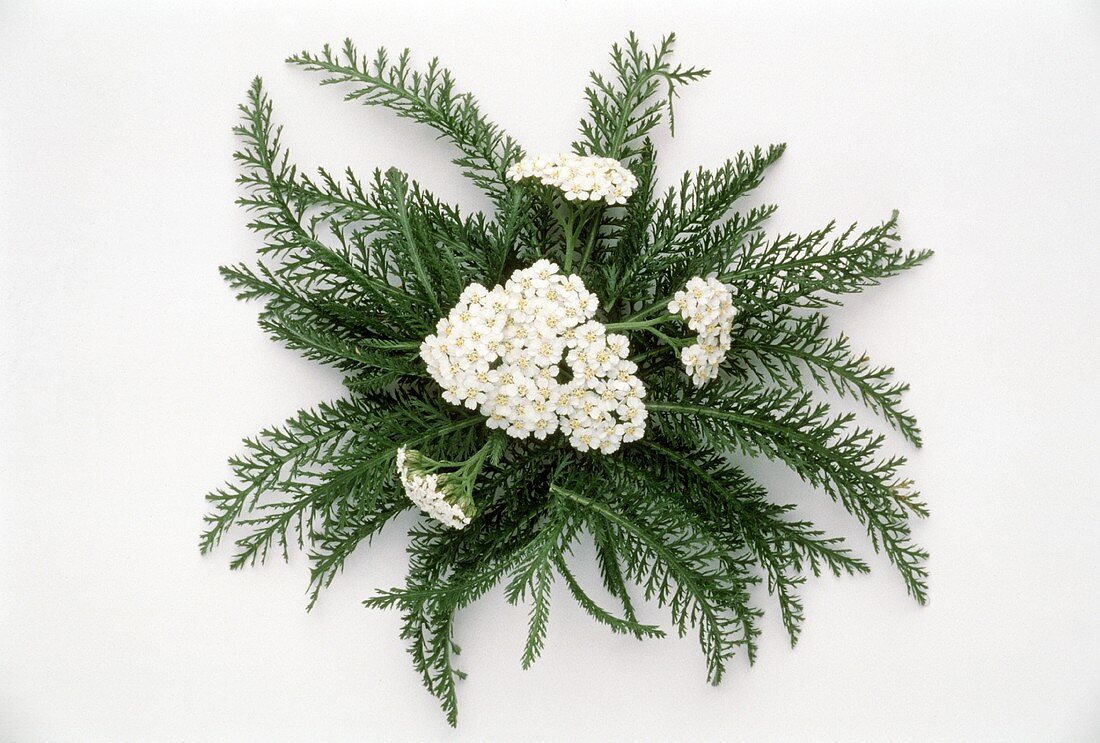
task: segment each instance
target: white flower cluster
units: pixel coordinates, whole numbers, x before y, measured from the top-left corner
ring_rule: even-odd
[[[430,474],[414,470],[410,463],[419,453],[403,446],[397,450],[396,461],[397,470],[403,487],[410,500],[431,517],[452,528],[461,529],[470,523],[472,513],[467,513],[461,506],[454,502],[456,495],[446,481],[446,475]]]
[[[477,283],[467,286],[455,308],[438,323],[436,333],[425,338],[419,352],[433,378],[444,388],[443,397],[449,402],[480,410],[489,427],[503,429],[512,437],[542,439],[560,429],[578,450],[616,451],[622,443],[642,438],[647,412],[642,401],[645,391],[634,363],[628,360],[628,338],[607,332],[602,324],[592,320],[599,302],[576,275],[562,276],[556,264],[542,259],[529,268],[515,271],[505,284],[489,290]],[[563,380],[562,359],[568,368]]]
[[[682,350],[681,359],[695,386],[701,386],[716,376],[720,366],[731,346],[731,328],[736,313],[730,288],[714,278],[693,277],[688,281],[685,289],[677,292],[667,308],[670,313],[679,315],[686,321],[689,328],[697,333],[698,341]]]
[[[609,205],[624,204],[638,186],[637,178],[617,160],[610,158],[595,157],[570,154],[559,154],[548,156],[541,155],[525,157],[506,171],[506,175],[515,182],[528,178],[536,178],[543,184],[561,190],[567,200],[590,201],[604,200]]]

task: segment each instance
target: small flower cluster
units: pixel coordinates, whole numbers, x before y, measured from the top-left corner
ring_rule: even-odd
[[[542,184],[562,191],[566,200],[589,201],[604,200],[608,205],[624,204],[638,186],[637,178],[617,160],[610,158],[595,157],[570,154],[559,154],[550,156],[541,155],[526,157],[513,165],[506,172],[506,176],[515,181],[531,178],[537,179]]]
[[[397,450],[396,463],[398,474],[406,494],[412,502],[431,517],[452,528],[460,529],[469,524],[475,510],[471,499],[453,482],[450,473],[436,474],[427,471],[439,463],[424,457],[418,451],[402,446]]]
[[[419,352],[433,378],[443,387],[443,399],[482,412],[490,428],[504,429],[510,437],[542,439],[560,429],[578,450],[616,451],[622,443],[642,438],[647,412],[642,401],[645,391],[635,364],[627,359],[629,348],[627,337],[607,332],[602,324],[592,320],[599,302],[576,275],[563,276],[555,264],[542,259],[529,268],[515,271],[505,284],[489,290],[477,283],[469,285],[447,317],[438,321],[436,333],[425,338]],[[563,358],[569,373],[562,372]]]
[[[695,386],[702,386],[716,376],[720,366],[731,346],[731,329],[736,312],[729,287],[714,278],[693,277],[688,282],[685,289],[675,293],[667,308],[670,313],[679,315],[686,321],[689,328],[697,333],[698,341],[681,351],[681,359]]]

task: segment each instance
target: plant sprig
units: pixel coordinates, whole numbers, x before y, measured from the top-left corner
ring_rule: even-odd
[[[552,584],[560,579],[577,604],[608,629],[640,639],[663,636],[664,629],[638,620],[638,600],[667,607],[674,631],[698,636],[710,682],[718,683],[738,650],[754,661],[761,614],[751,589],[763,580],[794,645],[806,616],[799,589],[809,576],[865,574],[869,566],[841,540],[817,529],[735,464],[740,456],[760,456],[783,463],[811,487],[836,501],[864,526],[870,546],[890,558],[915,600],[927,601],[927,553],[913,542],[911,520],[928,514],[903,472],[904,458],[882,454],[885,439],[814,397],[815,388],[850,396],[864,404],[918,447],[922,436],[890,367],[870,364],[845,335],[831,331],[823,309],[925,261],[931,253],[900,249],[896,213],[872,229],[826,227],[803,235],[769,236],[764,228],[775,206],[737,207],[784,152],[784,145],[746,150],[713,170],[698,168],[663,190],[656,180],[656,139],[662,121],[673,127],[672,100],[709,71],[672,63],[674,35],[647,51],[633,34],[611,50],[611,73],[592,73],[575,155],[614,158],[630,169],[633,194],[625,205],[567,203],[507,176],[525,152],[436,59],[417,69],[409,52],[362,55],[353,44],[292,55],[288,61],[347,91],[345,97],[430,127],[456,148],[455,165],[491,200],[492,212],[466,212],[439,199],[397,169],[306,175],[293,164],[260,78],[251,84],[238,127],[241,205],[263,242],[258,263],[221,268],[239,298],[261,302],[260,325],[275,341],[343,372],[348,393],[245,441],[246,453],[229,461],[235,480],[208,495],[211,507],[200,544],[205,553],[236,529],[233,568],[264,562],[273,551],[285,558],[295,544],[311,561],[310,608],[356,550],[411,508],[394,468],[399,447],[417,448],[431,462],[454,469],[479,503],[477,516],[461,530],[418,517],[409,531],[407,582],[365,600],[366,606],[398,609],[414,666],[453,726],[458,719],[455,614],[500,584],[509,603],[529,605],[527,641],[518,656],[526,668],[546,649]],[[416,352],[471,282],[492,286],[539,258],[559,260],[600,298],[599,319],[609,332],[628,333],[649,413],[645,437],[612,454],[576,451],[560,433],[538,442],[493,434],[480,414],[448,403]],[[681,320],[665,310],[672,295],[694,276],[715,276],[732,287],[737,312],[732,344],[718,378],[699,389],[688,383],[679,356],[688,343]],[[614,606],[603,606],[579,580],[574,545],[587,539],[594,547],[601,581]]]

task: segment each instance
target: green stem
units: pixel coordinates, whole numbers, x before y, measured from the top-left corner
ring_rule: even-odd
[[[406,446],[413,447],[429,441],[434,438],[438,438],[446,434],[456,432],[483,422],[485,419],[479,416],[472,416],[449,424],[437,429],[431,433],[424,435],[410,441],[406,442]],[[388,456],[392,456],[395,450],[389,450]]]
[[[563,497],[570,499],[584,506],[592,506],[593,502],[591,500],[571,491],[567,490],[556,485],[551,484],[549,488],[551,492]]]
[[[400,227],[411,256],[416,274],[434,308],[439,315],[443,314],[441,305],[437,297],[427,269],[422,260],[416,237],[413,232],[406,201],[408,191],[406,183],[398,177],[388,176],[392,187],[395,191]]]
[[[387,346],[392,350],[419,350],[422,344],[420,341],[403,341],[401,342],[393,342]]]
[[[571,218],[563,223],[564,234],[565,238],[565,250],[563,270],[567,274],[571,273],[573,255],[576,239],[573,229],[574,224]]]
[[[647,328],[648,332],[652,333],[667,344],[675,351],[677,351],[685,346],[689,344],[689,339],[675,339],[653,328]]]
[[[587,239],[585,250],[579,265],[577,273],[582,274],[592,253],[597,236],[600,230],[600,219],[596,219]]]
[[[695,404],[677,403],[646,402],[645,407],[652,412],[667,412],[716,418],[732,421],[749,427],[767,431],[774,434],[780,434],[788,437],[806,441],[816,445],[809,437],[796,429],[771,421],[730,411]]]
[[[627,127],[633,113],[640,103],[634,100],[640,98],[643,87],[656,73],[648,70],[647,74],[639,75],[627,88],[614,134],[609,143],[609,156],[621,161],[623,153],[621,151],[625,139]]]
[[[610,332],[638,329],[649,329],[674,319],[672,315],[666,315],[646,321],[625,321],[617,323],[609,323],[605,324],[605,329]]]
[[[689,341],[685,339],[676,339],[658,330],[656,326],[678,319],[675,315],[665,315],[645,321],[626,321],[618,323],[610,323],[604,326],[608,332],[631,330],[640,330],[651,333],[668,346],[675,352],[684,347]]]
[[[478,452],[464,462],[457,464],[461,465],[455,474],[462,481],[466,498],[472,501],[474,487],[485,461],[495,443],[491,437],[481,448]]]
[[[647,316],[656,310],[666,307],[671,300],[665,299],[648,306],[627,318],[624,322],[631,322],[636,321]]]
[[[476,479],[494,442],[490,440],[474,455],[463,464],[460,470],[464,475],[467,474],[471,475],[471,479]]]
[[[705,621],[714,636],[721,636],[721,620],[719,616],[720,607],[711,603],[707,586],[708,578],[684,563],[680,556],[662,540],[658,538],[651,532],[604,505],[573,492],[552,484],[549,489],[557,495],[571,500],[599,515],[606,521],[633,535],[635,539],[645,544],[675,575],[676,582],[689,591],[695,600],[699,613],[700,621]]]

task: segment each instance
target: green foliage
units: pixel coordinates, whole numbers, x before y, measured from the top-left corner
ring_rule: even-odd
[[[246,453],[229,461],[235,480],[212,493],[201,549],[207,552],[236,527],[234,569],[264,561],[273,550],[285,558],[293,542],[311,559],[309,607],[342,569],[347,557],[412,506],[395,475],[395,452],[403,444],[451,462],[489,451],[475,487],[479,513],[468,527],[456,531],[418,516],[409,532],[409,570],[405,585],[377,593],[365,605],[400,610],[413,664],[453,725],[457,720],[455,613],[500,585],[508,602],[528,605],[529,632],[519,659],[528,668],[545,648],[553,587],[557,582],[596,622],[639,639],[664,636],[663,629],[638,621],[638,599],[666,608],[676,632],[697,634],[710,682],[718,683],[738,649],[754,661],[761,613],[750,591],[762,581],[773,596],[793,645],[806,614],[798,590],[809,575],[866,573],[869,567],[838,538],[826,535],[779,502],[735,463],[740,456],[760,456],[783,463],[810,486],[832,498],[864,525],[871,547],[891,559],[915,599],[926,601],[926,553],[912,542],[911,519],[927,513],[901,472],[904,458],[881,455],[884,438],[813,397],[813,387],[858,399],[918,447],[922,441],[915,419],[901,405],[906,387],[830,331],[822,309],[925,260],[930,254],[899,249],[895,214],[878,227],[769,237],[763,226],[776,207],[735,208],[783,153],[783,145],[744,151],[714,170],[698,169],[663,191],[657,184],[654,137],[680,88],[707,75],[705,70],[672,65],[672,35],[647,52],[633,35],[612,50],[611,76],[593,74],[575,153],[620,158],[640,182],[626,206],[600,207],[597,216],[566,236],[544,202],[504,175],[523,152],[435,60],[416,70],[408,53],[362,57],[351,42],[288,60],[346,88],[348,99],[383,108],[432,128],[457,148],[455,163],[492,201],[492,213],[468,213],[442,202],[401,171],[304,175],[291,162],[260,79],[254,80],[240,114],[241,203],[262,240],[259,263],[221,268],[239,298],[263,303],[258,322],[272,339],[344,372],[348,396],[305,412],[244,442]],[[647,435],[613,455],[579,454],[559,434],[542,441],[493,438],[479,415],[445,402],[418,356],[419,344],[473,280],[491,286],[536,257],[560,258],[565,238],[580,246],[576,271],[602,301],[601,321],[645,324],[692,275],[717,275],[734,288],[738,310],[733,345],[718,381],[694,388],[661,333],[643,327],[631,334],[631,350],[647,389]],[[573,547],[582,540],[593,544],[602,587],[615,606],[602,606],[577,578]]]
[[[394,62],[385,49],[379,49],[372,60],[360,55],[349,38],[339,54],[326,45],[319,56],[304,52],[287,58],[289,63],[327,74],[321,84],[349,84],[352,88],[345,98],[373,106],[383,106],[401,116],[429,126],[456,145],[461,154],[455,161],[465,174],[500,206],[507,200],[509,192],[504,174],[512,162],[522,157],[522,151],[516,143],[480,112],[476,99],[469,93],[458,93],[450,71],[441,67],[437,59],[432,59],[424,70],[411,69],[409,49],[404,50]]]
[[[611,60],[614,77],[610,79],[596,73],[590,74],[591,85],[584,90],[589,112],[580,125],[581,140],[573,145],[576,154],[612,157],[629,163],[640,154],[639,147],[646,136],[656,128],[667,112],[670,129],[674,129],[673,102],[677,88],[707,76],[710,71],[698,68],[673,67],[670,61],[676,36],[670,33],[650,52],[644,51],[635,35],[630,32],[624,46],[616,44],[612,47]],[[667,92],[664,99],[657,98],[662,88]]]

